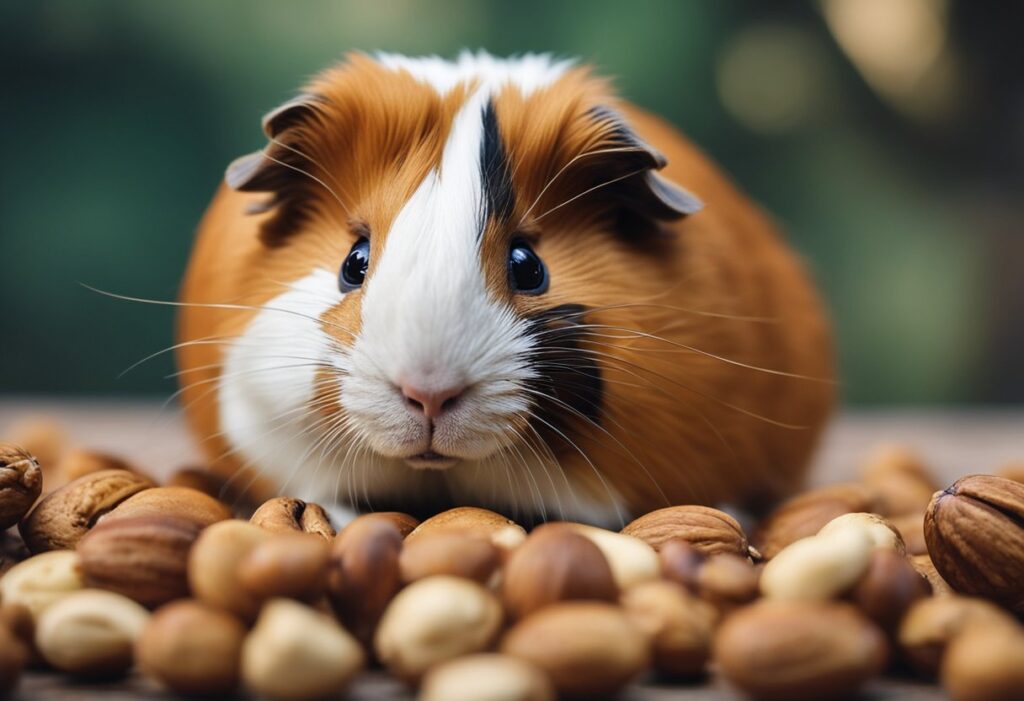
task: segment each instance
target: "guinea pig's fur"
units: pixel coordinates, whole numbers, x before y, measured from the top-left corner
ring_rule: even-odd
[[[266,148],[234,162],[202,221],[181,294],[179,362],[187,420],[214,467],[242,487],[259,486],[350,509],[401,509],[421,513],[456,505],[480,505],[523,519],[569,519],[611,525],[670,503],[768,502],[798,487],[834,397],[829,326],[804,268],[762,212],[732,186],[713,164],[671,126],[617,97],[608,82],[575,63],[537,55],[501,59],[482,53],[464,53],[455,60],[355,54],[313,79],[301,95],[265,116]],[[509,258],[511,245],[532,247],[547,268],[545,291],[513,288]],[[369,260],[362,286],[340,288],[339,269],[362,236],[369,240]]]

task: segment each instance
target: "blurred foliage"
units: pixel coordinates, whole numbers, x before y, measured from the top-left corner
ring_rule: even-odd
[[[836,41],[819,3],[718,0],[439,1],[83,0],[20,2],[0,1],[0,52],[5,78],[0,139],[0,293],[4,339],[0,344],[0,393],[172,393],[171,356],[167,353],[118,378],[130,363],[172,344],[173,308],[113,300],[81,286],[159,300],[174,300],[196,223],[230,159],[261,144],[259,116],[289,96],[308,76],[353,49],[452,55],[462,47],[484,47],[498,55],[537,50],[582,57],[614,77],[623,95],[663,115],[682,128],[776,216],[815,271],[833,312],[839,336],[845,396],[852,403],[1024,401],[1020,358],[1024,349],[1024,295],[1020,279],[1024,89],[1020,43],[1012,34],[1022,15],[1017,3],[926,3],[944,17],[943,92],[933,102],[903,103],[877,89]]]

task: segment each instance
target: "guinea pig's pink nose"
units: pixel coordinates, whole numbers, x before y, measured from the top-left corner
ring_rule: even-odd
[[[408,405],[414,409],[423,413],[426,418],[435,419],[443,413],[452,409],[456,404],[465,387],[455,387],[443,389],[439,391],[426,391],[408,383],[403,383],[400,389]]]

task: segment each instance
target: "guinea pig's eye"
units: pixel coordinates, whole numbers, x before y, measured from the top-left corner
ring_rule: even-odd
[[[369,263],[370,245],[368,239],[364,237],[360,237],[353,246],[342,264],[339,275],[339,287],[342,292],[348,292],[361,286],[365,278]]]
[[[526,294],[540,294],[546,291],[548,287],[548,275],[545,265],[525,240],[521,239],[514,239],[509,250],[508,267],[510,284],[513,290]]]

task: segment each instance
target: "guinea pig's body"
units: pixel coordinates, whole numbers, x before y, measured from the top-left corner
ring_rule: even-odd
[[[179,361],[188,422],[215,467],[243,486],[265,479],[283,492],[360,509],[397,508],[420,512],[456,505],[482,505],[522,518],[567,518],[611,525],[665,504],[769,501],[797,487],[834,398],[828,326],[805,271],[762,213],[731,186],[712,164],[666,123],[623,102],[584,69],[536,55],[506,60],[463,53],[456,61],[356,55],[313,80],[306,93],[267,116],[263,126],[271,141],[263,151],[235,161],[203,220],[182,291]]]

